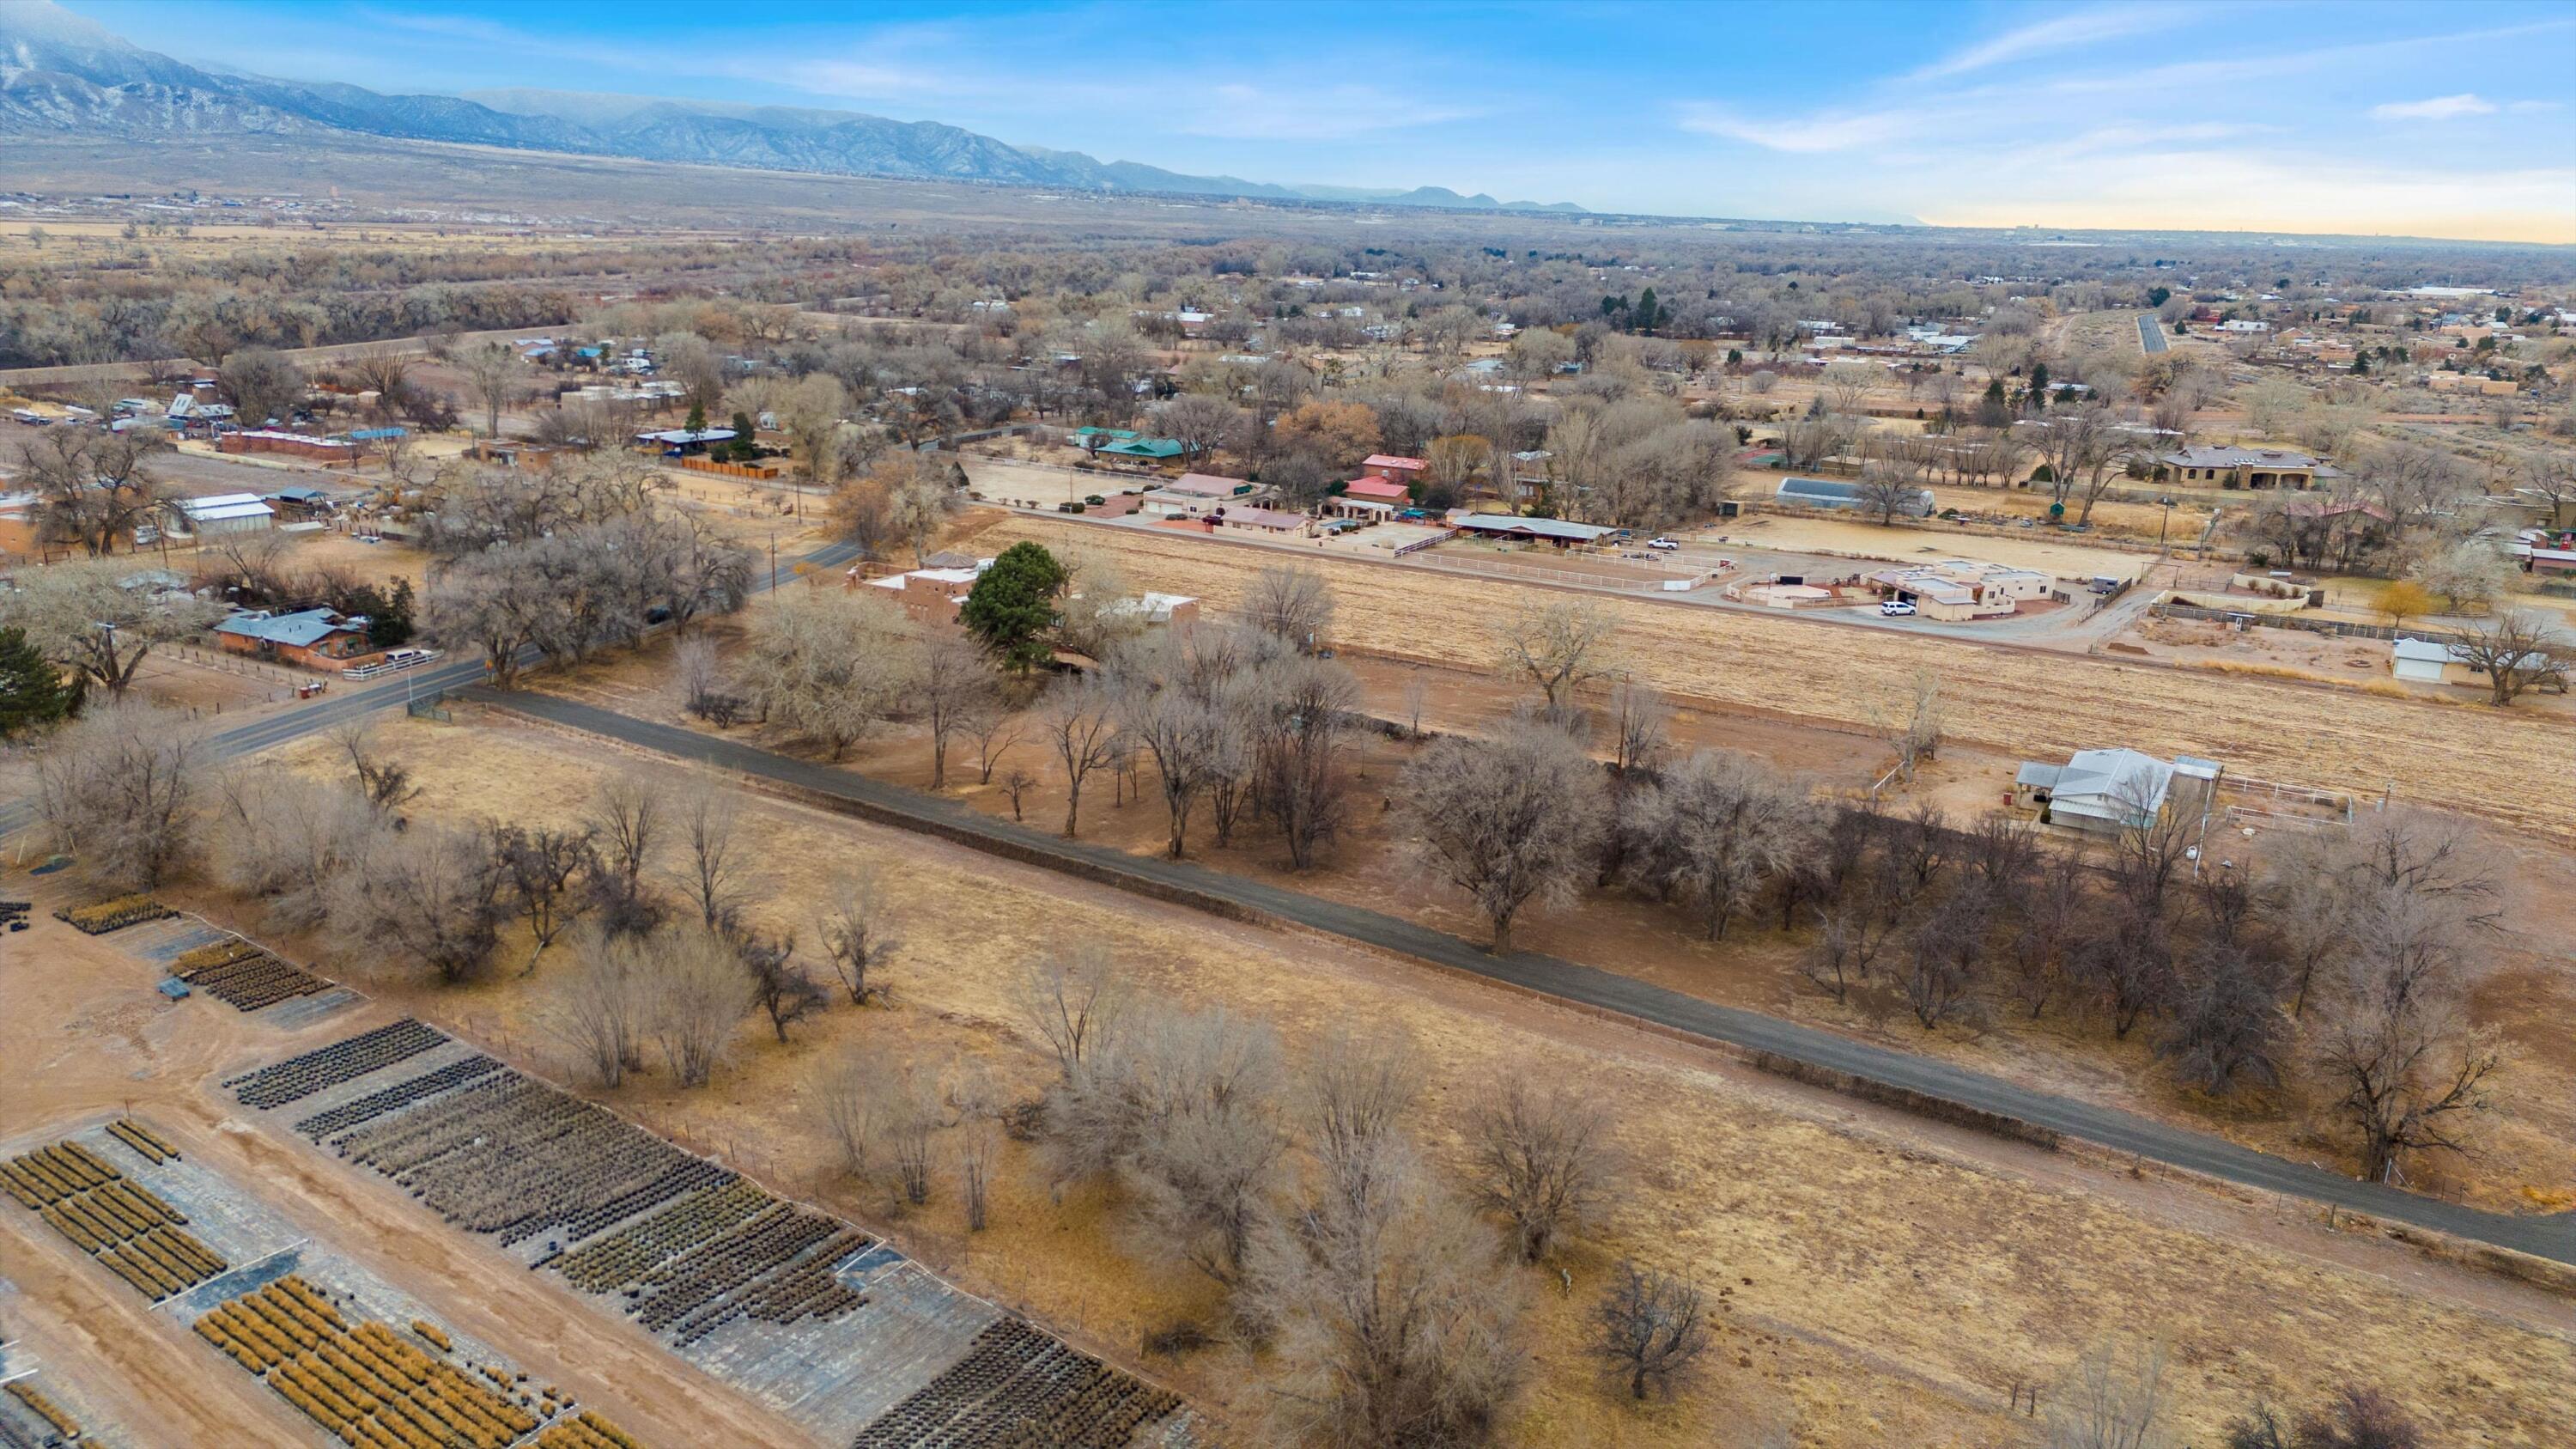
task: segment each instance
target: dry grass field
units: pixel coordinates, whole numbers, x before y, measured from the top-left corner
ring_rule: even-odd
[[[2374,798],[2390,787],[2398,797],[2473,813],[2561,840],[2576,839],[2576,802],[2533,783],[2559,777],[2575,739],[2565,722],[2526,711],[2467,711],[2255,677],[2221,676],[1715,610],[1602,597],[1619,624],[1618,647],[1627,670],[1673,693],[1723,704],[1859,725],[1907,699],[1917,670],[1932,670],[1942,683],[1951,734],[2033,758],[2061,757],[2074,749],[2123,745],[2166,756],[2187,753],[2218,759],[2242,775],[2343,789]],[[1341,599],[1335,632],[1357,647],[1445,663],[1486,663],[1518,585],[1467,580],[1426,571],[1317,557],[1306,562],[1324,573]],[[983,534],[979,547],[997,548],[1022,538],[1113,558],[1137,586],[1189,594],[1229,607],[1275,552],[1199,539],[1014,516]]]
[[[1774,1426],[1794,1445],[1992,1446],[2035,1438],[2034,1425],[2003,1410],[2015,1382],[2052,1382],[2083,1347],[2110,1334],[2153,1336],[2169,1349],[2179,1425],[2197,1443],[2258,1394],[2310,1399],[2324,1386],[2366,1374],[2453,1442],[2543,1446],[2576,1436],[2576,1317],[2567,1302],[2325,1229],[2304,1214],[2109,1172],[1753,1076],[1682,1045],[1333,943],[1235,926],[798,806],[756,800],[746,817],[765,870],[765,923],[801,927],[830,872],[858,864],[878,870],[904,911],[891,1008],[836,1008],[781,1047],[748,1023],[712,1089],[684,1095],[652,1079],[613,1095],[620,1107],[781,1184],[847,1210],[966,1283],[1131,1363],[1142,1332],[1212,1306],[1196,1283],[1143,1265],[1096,1191],[1051,1198],[1020,1147],[1009,1149],[992,1231],[969,1236],[946,1194],[905,1217],[839,1177],[809,1102],[814,1065],[848,1049],[971,1056],[1025,1095],[1045,1074],[1008,1001],[1018,966],[1053,941],[1103,939],[1154,997],[1257,1014],[1278,1025],[1295,1060],[1327,1032],[1360,1023],[1398,1027],[1436,1046],[1419,1131],[1454,1166],[1463,1103],[1502,1072],[1582,1082],[1611,1113],[1633,1184],[1569,1253],[1570,1296],[1551,1271],[1527,1274],[1536,1357],[1509,1443],[1650,1445],[1759,1444]],[[609,760],[593,742],[465,715],[457,726],[403,722],[382,737],[425,787],[416,814],[569,821]],[[1699,1385],[1672,1403],[1634,1409],[1603,1393],[1578,1349],[1587,1305],[1620,1255],[1689,1274],[1720,1301],[1721,1353]],[[455,992],[369,980],[383,998],[544,1067],[564,1066],[536,1021],[551,974],[544,966]],[[1146,1370],[1249,1427],[1266,1365],[1223,1346]],[[325,743],[306,742],[278,764],[326,776],[341,768]]]

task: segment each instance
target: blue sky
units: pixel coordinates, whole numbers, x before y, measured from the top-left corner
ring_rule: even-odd
[[[1011,141],[1266,181],[1384,186],[1430,185],[1609,210],[1830,220],[1910,216],[1945,224],[2352,231],[2576,243],[2576,2],[2343,4],[1656,4],[724,5],[560,0],[328,3],[69,0],[72,8],[151,49],[271,74],[422,92],[531,87],[829,107],[947,122]]]

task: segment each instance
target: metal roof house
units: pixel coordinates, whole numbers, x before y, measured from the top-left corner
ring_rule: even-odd
[[[215,625],[214,632],[219,647],[235,652],[317,668],[333,667],[375,651],[369,641],[366,618],[343,616],[325,607],[280,615],[257,610],[237,613]]]
[[[736,436],[736,431],[728,427],[711,427],[696,430],[674,429],[640,432],[634,435],[637,444],[647,446],[657,446],[666,451],[673,450],[684,452],[703,450],[707,445],[732,442]]]
[[[2046,822],[2098,834],[2114,834],[2152,822],[2163,809],[2175,768],[2139,751],[2120,748],[2076,751],[2063,766],[2027,761],[2017,770],[2014,793],[2017,803],[2039,808]]]
[[[1817,508],[1860,508],[1868,506],[1861,483],[1793,476],[1785,479],[1775,489],[1775,501],[1794,506]],[[1927,517],[1935,511],[1937,499],[1929,489],[1917,489],[1896,511],[1910,516]]]
[[[1146,461],[1165,461],[1183,456],[1187,451],[1186,446],[1173,438],[1133,437],[1104,444],[1091,450],[1098,455],[1129,458]]]

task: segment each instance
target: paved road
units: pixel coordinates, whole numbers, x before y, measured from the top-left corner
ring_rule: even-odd
[[[2140,314],[2136,319],[2142,350],[2150,355],[2167,352],[2167,342],[2158,319],[2153,314]]]
[[[2576,1265],[2576,1215],[2521,1217],[2481,1211],[2362,1181],[2132,1114],[2030,1089],[1993,1076],[1755,1013],[1710,1003],[1619,975],[1533,952],[1497,957],[1460,938],[1403,920],[1201,867],[1058,838],[988,816],[964,804],[689,730],[649,722],[572,700],[522,692],[505,695],[477,689],[472,695],[558,725],[856,802],[876,816],[907,821],[1016,859],[1057,860],[1087,876],[1144,889],[1175,888],[1215,897],[1330,934],[1715,1041],[1771,1052],[2043,1126],[2070,1137],[2240,1184]]]
[[[353,718],[406,706],[416,698],[430,698],[480,683],[486,672],[479,656],[446,660],[366,687],[322,696],[319,700],[214,734],[207,743],[215,759],[225,759],[258,752],[335,726]],[[36,822],[36,804],[31,798],[0,802],[0,840]],[[794,561],[833,568],[852,560],[857,550],[849,544],[832,544]],[[772,579],[767,569],[757,569],[754,575],[753,592],[766,592]],[[522,662],[524,668],[542,658],[532,650]]]

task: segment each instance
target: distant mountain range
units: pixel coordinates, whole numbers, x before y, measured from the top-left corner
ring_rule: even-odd
[[[1018,146],[937,122],[903,122],[855,112],[522,90],[446,95],[387,95],[342,83],[292,81],[197,67],[138,47],[47,0],[15,0],[0,7],[0,135],[42,133],[133,137],[352,132],[381,137],[816,173],[981,182],[1101,192],[1149,192],[1398,206],[1582,213],[1574,203],[1507,202],[1431,186],[1402,191],[1290,186],[1179,173],[1128,161],[1103,162],[1082,153]]]

